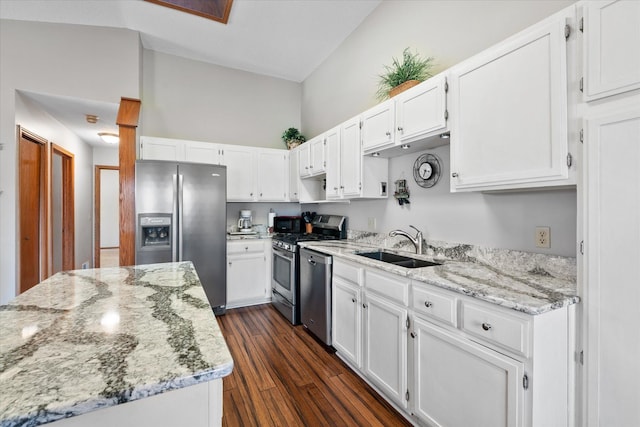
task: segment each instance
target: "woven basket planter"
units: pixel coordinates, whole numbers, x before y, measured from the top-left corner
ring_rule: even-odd
[[[389,96],[389,98],[391,98],[417,85],[422,82],[416,80],[408,80],[395,87],[388,92]]]

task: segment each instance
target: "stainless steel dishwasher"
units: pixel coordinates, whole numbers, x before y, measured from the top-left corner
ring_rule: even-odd
[[[302,324],[319,339],[327,345],[331,345],[331,292],[332,270],[332,257],[327,255],[304,248],[300,249],[300,314]]]

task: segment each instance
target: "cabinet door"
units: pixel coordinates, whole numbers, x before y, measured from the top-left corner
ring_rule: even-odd
[[[326,133],[326,151],[327,155],[326,178],[326,195],[327,199],[336,199],[340,198],[342,194],[341,173],[341,148],[342,142],[340,136],[340,129],[338,128]]]
[[[299,169],[299,177],[307,177],[311,175],[311,171],[310,166],[311,166],[310,159],[311,152],[310,147],[310,141],[301,145],[298,150],[299,156],[299,161],[298,165]]]
[[[467,189],[494,190],[542,186],[551,181],[565,184],[568,177],[567,96],[567,58],[564,34],[565,19],[554,17],[474,57],[452,70],[451,141],[451,191]]]
[[[365,154],[371,153],[384,148],[394,145],[394,125],[395,115],[394,100],[388,100],[365,112],[362,116],[363,125],[362,126],[362,148]]]
[[[227,276],[227,307],[232,308],[262,302],[268,297],[266,282],[266,257],[263,251],[259,253],[249,253],[245,255],[228,255]]]
[[[407,333],[406,323],[408,319],[408,313],[406,309],[369,293],[364,298],[363,311],[365,337],[364,342],[364,373],[374,383],[389,397],[405,409],[407,405],[406,395],[407,389]]]
[[[446,93],[445,89],[446,81],[444,75],[430,79],[399,95],[396,99],[396,145],[412,142],[446,129]]]
[[[295,149],[290,151],[289,156],[289,200],[293,202],[299,201],[299,191],[300,183],[299,166],[298,168],[299,160],[299,149]]]
[[[522,383],[524,372],[524,368],[522,363],[468,340],[457,337],[419,318],[414,318],[413,323],[414,378],[415,390],[414,411],[421,420],[436,426],[471,426],[514,427],[522,425],[524,412],[524,391]]]
[[[140,136],[140,158],[146,160],[184,161],[185,155],[184,141],[161,138]]]
[[[347,198],[352,197],[359,197],[362,193],[362,166],[363,158],[361,144],[360,121],[359,117],[345,122],[342,126],[342,133],[341,156],[342,161],[341,172],[343,197]]]
[[[583,28],[584,34],[584,99],[590,101],[640,88],[640,2],[619,0],[613,1],[591,1],[583,2],[584,6]]]
[[[257,154],[258,160],[258,201],[287,201],[287,189],[289,184],[288,177],[288,161],[286,153],[282,150],[263,152],[262,151]]]
[[[326,171],[326,135],[322,135],[322,136],[314,138],[310,141],[310,166],[311,174],[315,175],[323,173]]]
[[[640,169],[640,96],[633,100],[634,107],[594,115],[586,120],[585,127],[585,211],[585,278],[583,286],[584,316],[583,323],[586,328],[585,370],[586,380],[586,417],[583,426],[640,426],[640,392],[638,387],[640,343],[639,325],[640,277]]]
[[[360,290],[356,287],[339,278],[334,276],[332,282],[333,289],[332,294],[332,344],[341,356],[350,361],[353,366],[361,368],[361,344],[362,340],[361,329],[361,315]]]
[[[223,158],[224,163],[227,167],[227,201],[252,201],[256,200],[256,165],[255,154],[252,149],[239,146],[226,146],[223,151]]]
[[[223,146],[218,144],[196,141],[185,141],[184,152],[184,161],[195,163],[216,164],[221,164],[221,151]]]

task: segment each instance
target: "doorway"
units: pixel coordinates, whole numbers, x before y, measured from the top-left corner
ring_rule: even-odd
[[[115,267],[120,265],[119,258],[119,166],[95,165],[95,182],[94,201],[95,211],[94,216],[95,220],[94,241],[94,265],[96,268],[103,267]]]
[[[51,255],[52,261],[51,274],[75,268],[75,226],[74,173],[74,154],[55,144],[51,144]]]
[[[18,185],[19,195],[18,199],[19,235],[19,293],[26,291],[47,277],[49,268],[47,247],[48,235],[48,178],[47,169],[48,141],[41,137],[23,128],[18,125],[19,151],[18,156],[19,168]]]

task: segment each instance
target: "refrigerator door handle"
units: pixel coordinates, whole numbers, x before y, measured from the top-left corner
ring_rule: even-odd
[[[172,227],[171,231],[172,235],[172,261],[175,262],[178,260],[178,235],[177,231],[178,223],[177,221],[178,217],[178,176],[175,174],[173,174],[173,196],[172,219]]]
[[[178,239],[178,261],[183,261],[183,189],[184,175],[179,173],[178,178]]]

